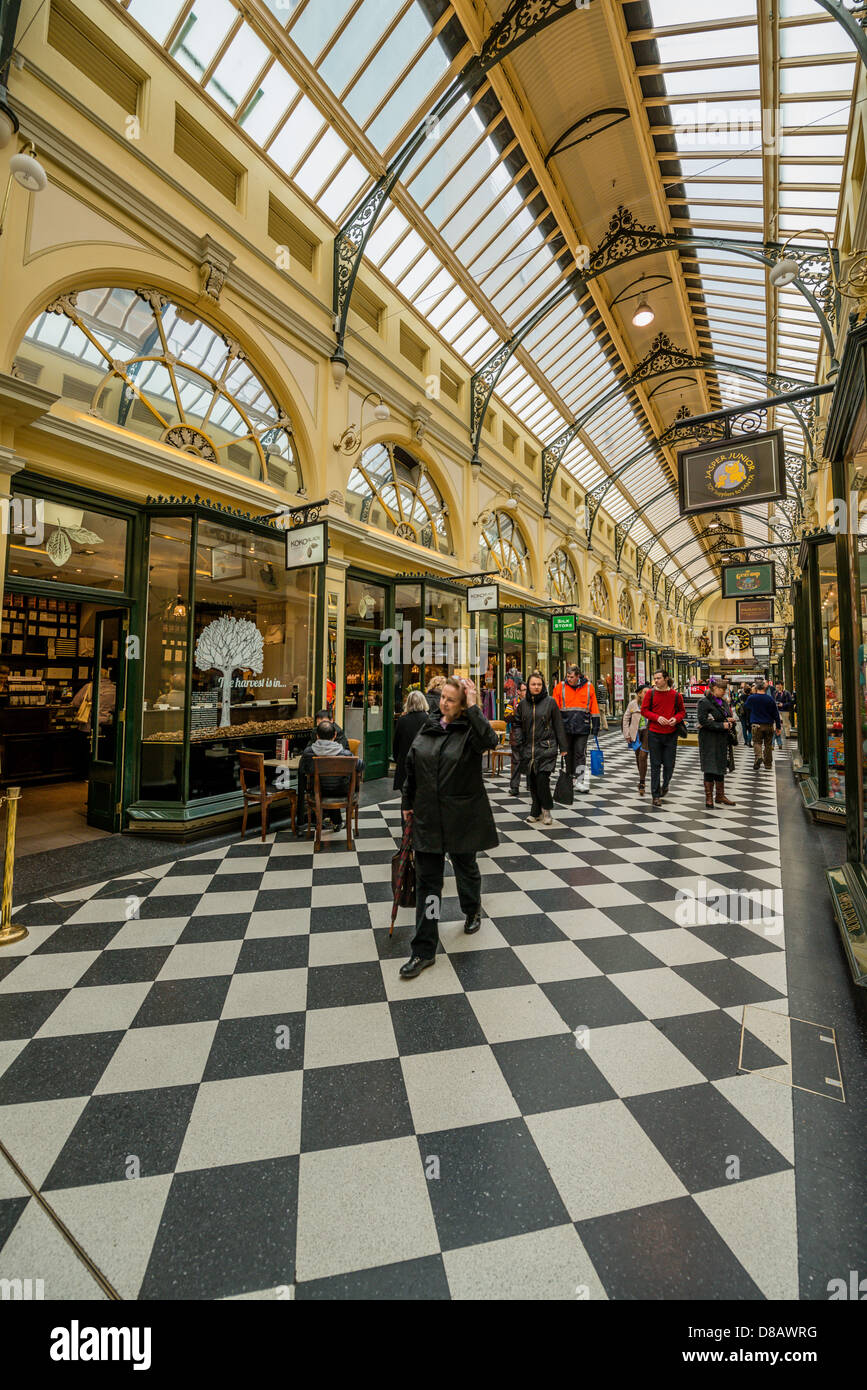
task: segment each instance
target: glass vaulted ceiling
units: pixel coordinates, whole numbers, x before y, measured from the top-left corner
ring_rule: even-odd
[[[447,0],[262,0],[288,35],[288,45],[268,43],[249,23],[235,0],[118,0],[324,214],[339,227],[372,182],[371,146],[387,163],[471,55],[463,33]],[[436,124],[402,179],[403,194],[388,206],[368,244],[367,257],[474,371],[559,285],[573,268],[562,235],[488,82]],[[660,162],[676,226],[691,226],[716,236],[763,241],[766,191],[761,137],[758,17],[749,0],[651,0],[655,64],[669,121],[683,125],[703,96],[707,120],[718,120],[718,106],[736,99],[743,125],[758,118],[754,143],[720,152],[703,146],[701,127],[677,136]],[[815,0],[780,0],[781,180],[773,192],[776,236],[808,223],[833,229],[854,65],[838,25],[816,21]],[[591,303],[569,296],[529,334],[498,382],[497,395],[544,444],[553,439],[578,412],[617,384],[616,356],[594,323]],[[702,348],[730,361],[767,367],[765,273],[723,249],[700,253],[684,267]],[[679,516],[674,492],[647,506],[672,480],[657,450],[652,450],[603,499],[615,521],[642,510],[629,535],[638,545],[655,538],[651,558],[658,561],[696,534]],[[571,445],[563,461],[583,489],[592,487],[652,443],[646,420],[626,393],[621,393]],[[784,290],[777,295],[773,366],[785,374],[811,377],[820,337],[801,296]],[[342,130],[362,134],[352,150],[330,120],[327,99],[316,103],[300,88],[293,49],[301,52],[343,110]],[[696,538],[666,569],[709,585],[708,561]],[[723,406],[755,397],[754,387],[738,375],[721,373],[717,380]],[[796,432],[787,425],[787,444],[800,448]]]
[[[778,0],[777,64],[767,61],[775,43],[763,0],[650,0],[653,28],[631,34],[674,226],[708,236],[750,242],[783,241],[794,232],[818,228],[834,238],[856,67],[854,51],[842,28],[813,0]],[[804,380],[815,381],[821,336],[818,321],[800,292],[767,286],[765,268],[724,249],[699,250],[685,261],[688,291],[702,349],[721,359]],[[723,407],[756,398],[755,386],[743,378],[723,371],[716,378]],[[784,428],[787,450],[803,452],[805,439],[789,411],[780,411],[776,422]],[[795,245],[821,244],[821,237],[803,237]],[[655,61],[647,62],[647,39],[655,45]]]

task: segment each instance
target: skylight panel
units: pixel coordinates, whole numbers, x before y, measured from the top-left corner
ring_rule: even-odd
[[[369,173],[353,154],[345,163],[323,192],[318,193],[316,199],[323,212],[334,221],[339,223],[356,202],[362,190],[369,180]]]
[[[706,60],[710,55],[711,45],[713,56],[720,61],[741,56],[754,57],[758,52],[758,34],[754,26],[714,29],[711,33],[702,32],[672,36],[657,35],[656,41],[662,65]],[[696,17],[693,10],[692,21]]]
[[[665,91],[672,96],[696,96],[726,91],[754,93],[760,90],[760,69],[751,63],[708,69],[690,69],[665,72]],[[713,40],[710,34],[707,39]]]
[[[275,61],[264,76],[238,119],[239,124],[251,138],[261,144],[266,141],[298,92],[298,87],[280,63]]]
[[[315,61],[333,35],[359,0],[328,0],[327,4],[311,0],[290,27],[292,40],[311,62]],[[292,0],[265,0],[287,26],[292,18],[291,10],[298,7],[297,0],[293,7]]]
[[[812,24],[780,26],[780,55],[782,59],[797,57],[814,57],[827,54],[846,53],[850,42],[844,35],[840,25],[831,18],[827,22]]]
[[[163,45],[182,8],[181,0],[132,0],[127,12],[159,43]]]
[[[258,74],[265,66],[270,52],[254,33],[246,22],[234,37],[205,88],[226,110],[233,114]]]
[[[239,18],[238,12],[230,0],[197,0],[168,52],[197,80],[201,78],[220,48],[233,25]]]

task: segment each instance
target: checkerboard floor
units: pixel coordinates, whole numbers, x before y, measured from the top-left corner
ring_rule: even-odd
[[[786,1013],[785,933],[728,902],[710,921],[687,919],[677,895],[781,888],[775,781],[742,749],[727,788],[737,807],[705,811],[697,749],[681,746],[671,792],[661,811],[637,795],[633,755],[613,736],[606,740],[606,773],[547,829],[526,824],[527,800],[511,798],[505,775],[488,783],[501,844],[481,858],[484,918],[479,935],[465,937],[453,877],[446,877],[441,952],[434,967],[408,983],[397,976],[413,932],[405,909],[390,940],[390,866],[401,824],[397,801],[364,809],[355,851],[331,836],[320,854],[283,831],[28,904],[16,911],[30,936],[0,954],[0,1137],[19,1167],[121,1297],[131,1299],[312,1298],[570,1299],[583,1289],[594,1299],[773,1299],[798,1297],[791,1091],[738,1068],[741,1014],[746,1003]],[[38,1200],[0,1157],[0,1277],[44,1277],[47,1298],[105,1297]]]

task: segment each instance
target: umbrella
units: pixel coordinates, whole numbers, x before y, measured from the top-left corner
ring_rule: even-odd
[[[393,935],[394,925],[398,910],[402,906],[412,906],[415,902],[415,876],[412,855],[412,838],[413,816],[410,811],[403,821],[403,832],[401,844],[397,854],[393,856],[391,863],[392,888],[394,897],[391,914],[390,936]]]

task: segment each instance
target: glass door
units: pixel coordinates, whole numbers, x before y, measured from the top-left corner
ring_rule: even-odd
[[[125,635],[128,624],[125,612],[116,609],[96,613],[95,618],[94,675],[92,688],[91,753],[88,780],[87,821],[89,825],[111,832],[120,830],[125,719]]]
[[[385,704],[385,671],[382,661],[382,643],[361,637],[348,637],[346,641],[346,700],[344,712],[344,728],[347,738],[359,740],[359,754],[365,761],[365,778],[370,780],[387,776],[389,756]]]

